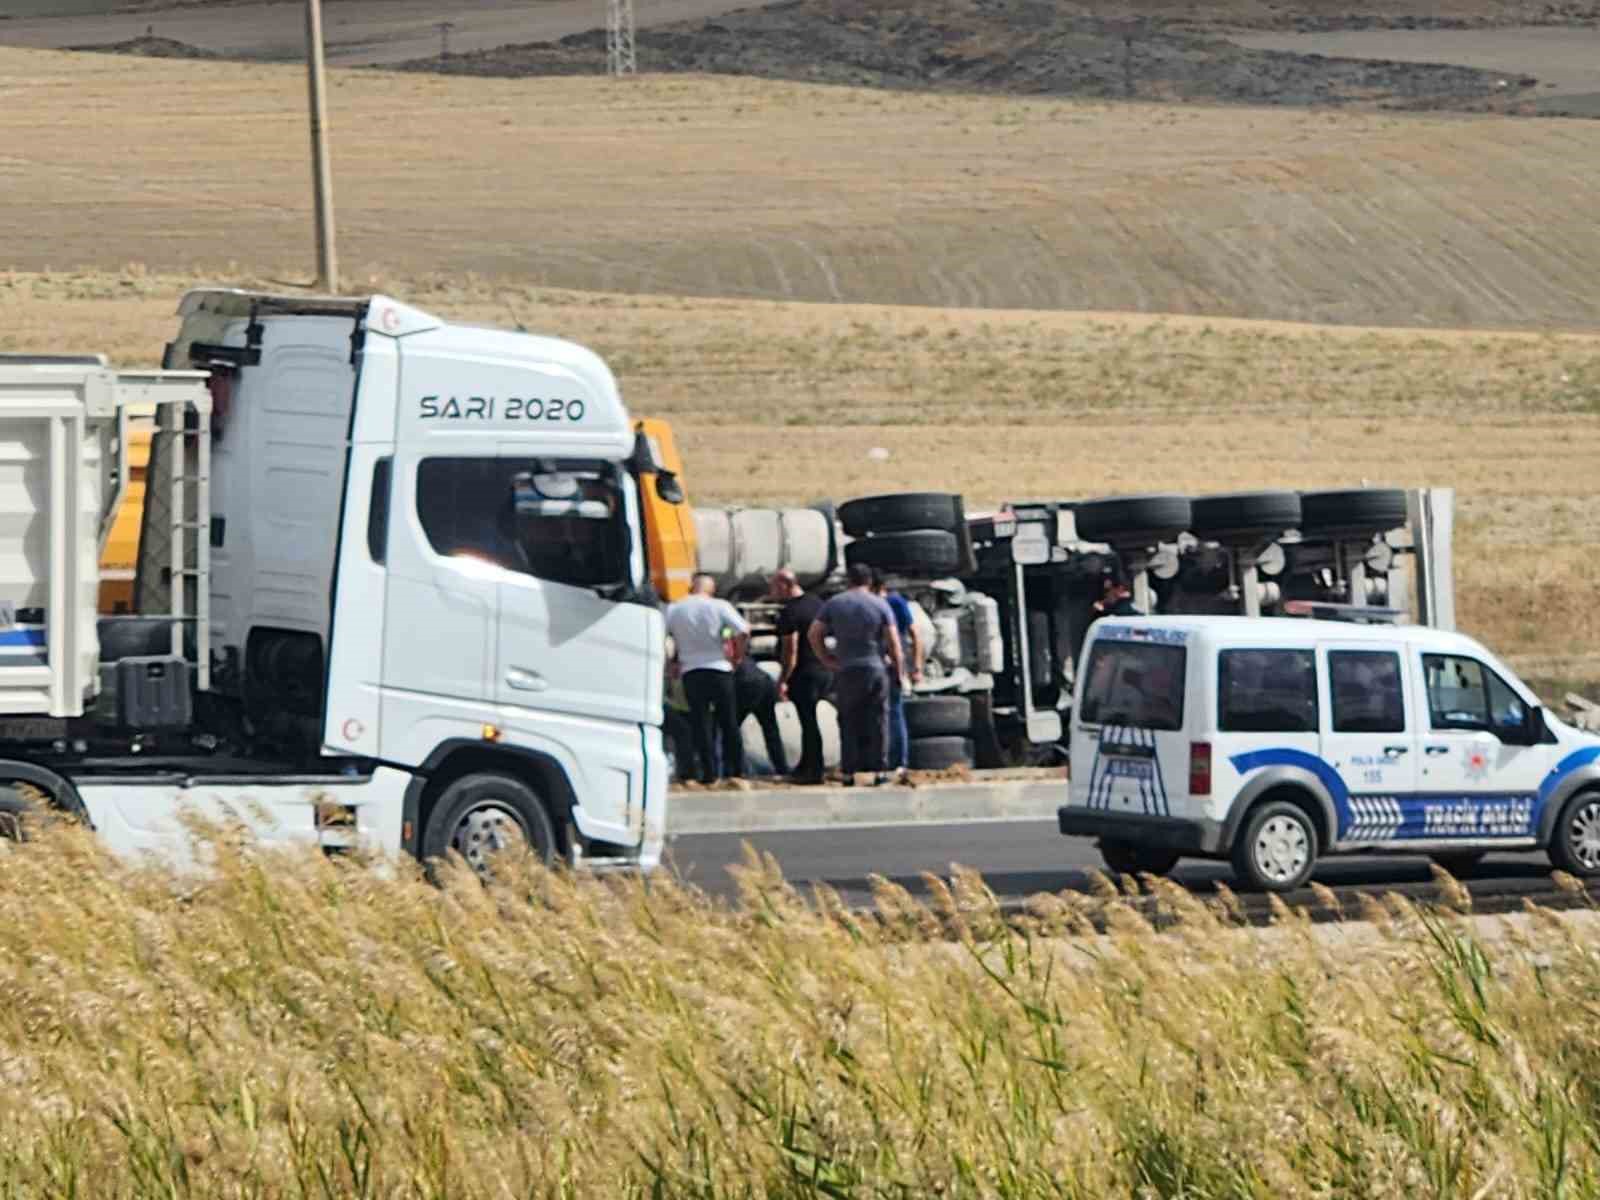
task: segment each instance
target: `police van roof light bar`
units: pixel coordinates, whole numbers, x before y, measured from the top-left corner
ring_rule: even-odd
[[[1376,624],[1397,624],[1407,616],[1404,610],[1399,609],[1304,600],[1290,600],[1283,603],[1282,610],[1285,616],[1330,620],[1341,620],[1355,623]]]

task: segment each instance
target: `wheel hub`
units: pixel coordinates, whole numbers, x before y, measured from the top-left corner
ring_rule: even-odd
[[[1582,806],[1573,818],[1570,831],[1574,857],[1588,870],[1600,869],[1600,801],[1590,801]]]
[[[526,847],[528,843],[527,835],[520,821],[512,811],[499,803],[488,802],[464,812],[453,833],[450,844],[479,875],[487,875],[493,858],[500,853],[519,846]]]
[[[1309,856],[1309,844],[1303,827],[1287,817],[1274,816],[1265,823],[1258,833],[1255,846],[1256,858],[1262,874],[1276,882],[1291,879],[1302,870]]]

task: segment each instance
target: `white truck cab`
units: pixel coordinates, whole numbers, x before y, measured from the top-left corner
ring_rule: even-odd
[[[185,296],[161,380],[179,401],[157,403],[132,616],[93,619],[93,569],[117,486],[114,452],[77,452],[115,443],[122,416],[118,376],[101,362],[54,367],[39,359],[12,362],[16,386],[0,390],[0,439],[43,447],[26,465],[47,502],[0,524],[0,555],[30,564],[23,577],[0,580],[0,598],[64,634],[47,652],[72,677],[43,704],[19,697],[0,726],[0,801],[23,781],[84,816],[117,850],[182,853],[181,809],[267,815],[262,833],[434,858],[454,848],[476,866],[514,837],[544,856],[650,869],[661,857],[668,772],[661,737],[665,633],[646,564],[640,477],[659,468],[633,427],[610,369],[591,351],[558,339],[450,324],[385,296],[317,299],[209,289]],[[28,438],[46,392],[90,432]],[[73,542],[71,587],[53,582],[63,569],[35,551],[53,537]]]
[[[1242,883],[1282,892],[1303,886],[1322,854],[1422,852],[1459,871],[1493,850],[1545,848],[1557,867],[1582,876],[1600,875],[1600,739],[1563,723],[1494,655],[1469,637],[1428,627],[1280,617],[1106,617],[1093,625],[1083,651],[1073,711],[1069,802],[1057,811],[1062,834],[1097,837],[1107,865],[1117,872],[1166,873],[1183,855],[1230,859]]]

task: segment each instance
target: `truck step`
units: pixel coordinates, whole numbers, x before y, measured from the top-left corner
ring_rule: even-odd
[[[639,866],[638,859],[629,857],[590,857],[584,856],[579,859],[575,865],[577,869],[598,872],[612,871],[637,870]]]

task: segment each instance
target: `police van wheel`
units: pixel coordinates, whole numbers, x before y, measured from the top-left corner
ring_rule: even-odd
[[[548,866],[553,862],[557,839],[548,815],[534,790],[515,777],[494,772],[466,775],[448,785],[435,803],[422,836],[422,859],[429,863],[446,857],[454,850],[483,879],[491,877],[493,858],[504,852],[524,849]]]
[[[1286,892],[1299,888],[1309,880],[1315,864],[1317,849],[1317,834],[1310,816],[1296,805],[1283,801],[1271,801],[1251,813],[1233,848],[1232,863],[1238,879],[1252,889]]]
[[[1111,840],[1102,840],[1099,845],[1102,859],[1108,869],[1116,875],[1131,875],[1148,874],[1156,876],[1166,876],[1175,868],[1181,857],[1178,853]]]
[[[1600,793],[1589,792],[1573,797],[1564,807],[1557,823],[1548,853],[1554,866],[1575,876],[1588,877],[1600,875]]]

